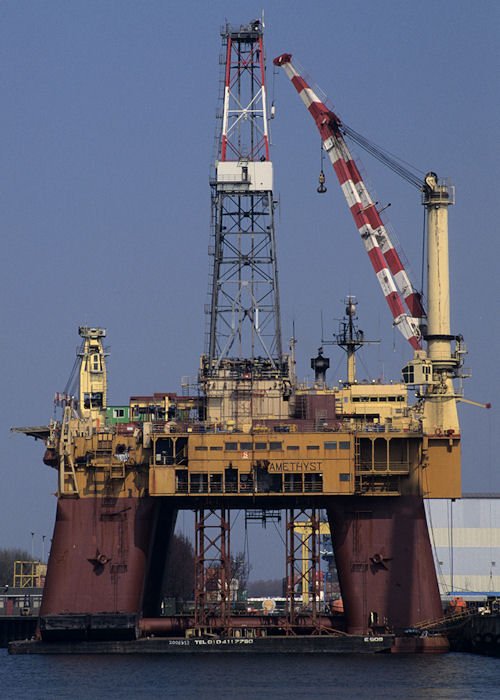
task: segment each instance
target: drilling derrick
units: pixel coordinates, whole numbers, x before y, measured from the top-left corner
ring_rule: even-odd
[[[221,30],[223,48],[224,88],[220,132],[218,136],[217,155],[212,180],[212,223],[210,253],[213,257],[207,311],[209,317],[206,350],[201,363],[200,384],[206,399],[206,418],[211,423],[222,423],[242,427],[251,423],[252,419],[275,417],[287,413],[283,402],[289,395],[289,367],[282,350],[273,193],[273,168],[269,154],[269,135],[266,96],[263,27],[258,19],[248,25],[233,27],[227,25]]]

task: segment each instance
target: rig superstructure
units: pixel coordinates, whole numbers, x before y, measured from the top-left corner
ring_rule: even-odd
[[[354,356],[364,340],[354,326],[355,303],[348,299],[343,337],[336,340],[348,352],[347,380],[338,388],[327,387],[328,360],[321,352],[310,363],[315,372],[315,386],[305,387],[296,382],[293,357],[285,355],[282,348],[274,216],[273,175],[270,157],[262,22],[256,20],[248,25],[223,27],[224,94],[218,155],[212,179],[211,272],[207,340],[198,378],[199,393],[189,396],[166,393],[132,397],[128,406],[113,406],[107,401],[104,329],[82,327],[79,400],[65,394],[57,397],[64,405],[63,419],[42,427],[17,429],[46,441],[45,462],[59,471],[58,508],[40,617],[39,636],[42,640],[134,639],[151,633],[167,637],[219,635],[229,638],[357,635],[377,644],[442,613],[422,498],[456,498],[460,496],[460,436],[453,379],[459,375],[464,348],[461,338],[450,335],[447,234],[447,210],[454,193],[431,172],[420,185],[428,222],[428,313],[411,284],[345,142],[343,124],[293,67],[289,53],[274,60],[286,71],[314,119],[398,328],[415,352],[403,370],[403,383],[367,384],[356,382]],[[249,618],[231,614],[229,560],[230,511],[234,509],[287,510],[287,607],[284,615]],[[187,619],[160,617],[160,587],[178,510],[196,511],[195,610]],[[311,583],[308,611],[301,615],[296,602],[298,577],[296,535],[305,520],[311,522],[309,580],[315,583],[319,560],[319,509],[327,512],[345,611],[344,629],[321,611],[317,584]],[[403,649],[446,648],[444,639],[419,638]],[[420,390],[417,404],[408,404],[409,387]]]

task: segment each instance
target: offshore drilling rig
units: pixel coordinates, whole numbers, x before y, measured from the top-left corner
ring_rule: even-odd
[[[211,269],[205,354],[201,358],[197,392],[191,396],[168,393],[131,397],[129,406],[111,406],[106,391],[105,329],[80,327],[79,395],[57,394],[57,401],[64,406],[62,419],[41,427],[16,430],[46,440],[44,462],[58,471],[58,506],[37,637],[45,644],[73,640],[133,640],[154,635],[182,648],[205,640],[292,643],[301,651],[317,649],[310,640],[348,650],[444,650],[448,642],[441,637],[404,637],[405,630],[443,616],[422,498],[460,498],[460,436],[453,379],[460,375],[464,347],[461,337],[450,334],[447,213],[454,191],[431,172],[418,185],[427,215],[428,245],[427,313],[402,264],[343,137],[356,136],[319,97],[284,54],[273,61],[286,72],[315,121],[398,329],[410,343],[414,357],[404,366],[402,383],[368,384],[356,382],[355,351],[365,343],[354,323],[355,303],[348,299],[343,335],[336,342],[347,351],[347,378],[340,387],[330,388],[325,380],[329,361],[320,353],[310,361],[316,377],[312,387],[297,384],[293,355],[284,354],[282,345],[274,216],[273,167],[270,161],[263,24],[256,20],[247,25],[223,27],[223,104],[218,154],[211,179],[212,209],[210,241]],[[279,616],[233,615],[230,591],[230,514],[233,509],[251,509],[265,517],[271,510],[286,510],[286,611]],[[195,510],[195,613],[184,618],[160,617],[160,588],[178,511]],[[345,622],[336,621],[319,608],[319,510],[327,512],[345,612]],[[312,524],[305,544],[308,554],[309,606],[301,611],[297,598],[297,583],[305,575],[297,538],[305,520]],[[408,404],[409,389],[418,389],[417,403]]]

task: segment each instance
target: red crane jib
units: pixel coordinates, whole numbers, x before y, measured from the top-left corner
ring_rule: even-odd
[[[342,123],[338,116],[321,101],[315,91],[291,64],[292,54],[285,53],[274,59],[274,65],[283,67],[316,124],[325,148],[329,156],[355,222],[394,319],[404,336],[416,350],[420,348],[420,333],[417,320],[425,317],[419,294],[410,281],[399,256],[393,245],[355,162],[352,157],[343,136]],[[411,315],[410,318],[405,311],[399,294],[402,296]]]

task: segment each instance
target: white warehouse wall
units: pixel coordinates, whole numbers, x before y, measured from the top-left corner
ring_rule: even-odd
[[[442,596],[452,593],[464,596],[485,595],[500,595],[500,494],[464,494],[462,499],[430,499],[425,502],[429,532],[433,549],[440,590]]]

